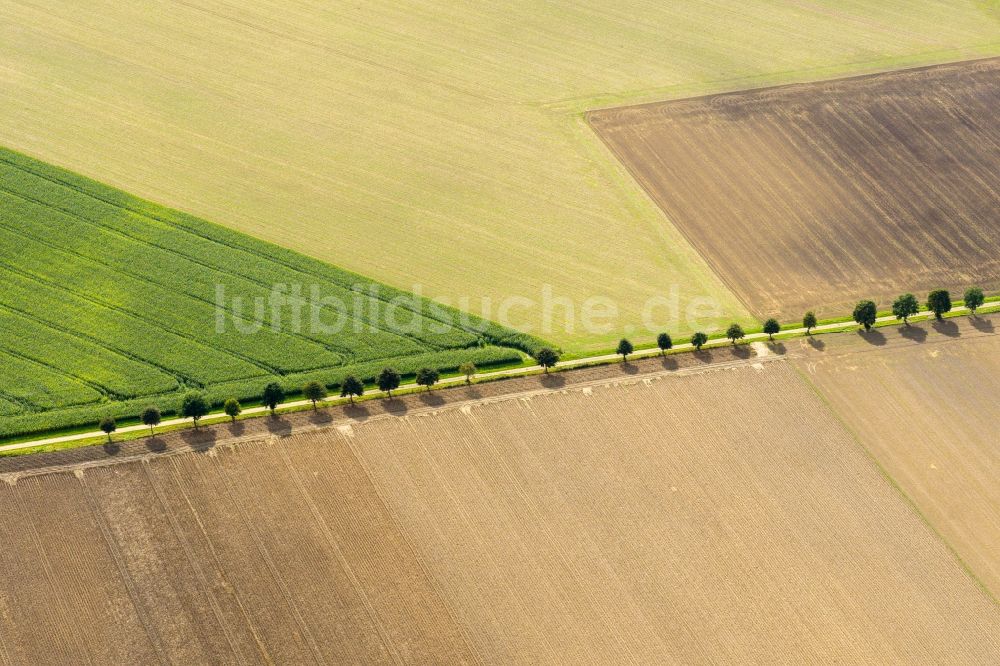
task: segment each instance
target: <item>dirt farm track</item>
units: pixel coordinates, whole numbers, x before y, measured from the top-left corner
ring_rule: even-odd
[[[795,85],[589,113],[590,124],[744,304],[759,317],[799,318],[809,308],[823,314],[847,311],[860,298],[873,297],[883,304],[903,291],[923,292],[942,287],[958,290],[976,283],[995,290],[1000,282],[1000,122],[1000,58],[989,59],[819,83]]]
[[[922,440],[916,425],[894,441],[874,413],[844,414],[843,396],[900,381],[958,387],[960,373],[993,373],[1000,341],[992,318],[965,319],[942,326],[830,335],[772,345],[764,356],[728,351],[569,372],[556,379],[528,378],[445,391],[433,402],[410,396],[395,412],[330,410],[323,419],[301,414],[281,426],[235,434],[225,426],[203,431],[202,440],[164,437],[162,454],[128,445],[112,458],[35,457],[40,467],[0,465],[0,540],[0,663],[304,662],[511,663],[827,662],[994,663],[1000,658],[1000,608],[987,589],[995,585],[996,531],[977,532],[974,521],[996,519],[996,492],[967,489],[963,502],[975,511],[957,521],[944,496],[996,461],[986,441],[993,430],[970,423],[952,441],[943,429]],[[926,385],[886,393],[885,411],[918,415],[937,390]],[[1000,419],[996,403],[958,393],[986,424]],[[875,460],[898,478],[899,488],[883,475]],[[929,461],[945,479],[927,479]],[[892,442],[919,442],[915,453]]]

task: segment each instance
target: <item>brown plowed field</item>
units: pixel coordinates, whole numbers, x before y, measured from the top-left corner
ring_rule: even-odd
[[[0,540],[0,661],[7,663],[156,663],[158,655],[164,663],[461,663],[475,661],[466,641],[435,590],[425,570],[383,506],[350,450],[331,438],[320,436],[293,448],[293,457],[279,444],[263,441],[208,453],[171,456],[152,462],[135,462],[18,479],[17,485],[0,484]]]
[[[707,662],[880,662],[989,661],[1000,657],[1000,610],[986,597],[786,362],[733,370],[555,393],[359,428],[352,445],[413,540],[435,566],[437,580],[481,652],[498,661],[622,663]]]
[[[849,336],[823,336],[824,353],[791,342],[783,358],[736,359],[726,365],[665,371],[658,359],[624,374],[618,366],[580,372],[616,372],[594,382],[566,381],[550,390],[532,390],[369,417],[328,421],[328,427],[280,438],[266,432],[196,452],[175,451],[103,464],[6,476],[0,487],[0,663],[217,662],[599,663],[744,662],[994,663],[1000,658],[1000,610],[885,477],[794,365],[854,343]],[[517,384],[501,382],[454,392],[504,390]]]
[[[726,283],[756,315],[798,319],[807,308],[822,314],[843,314],[857,299],[870,296],[884,303],[902,291],[922,292],[941,287],[957,289],[975,283],[994,289],[1000,287],[1000,95],[1000,58],[828,82],[780,87],[589,113],[590,123],[672,221],[690,239]]]
[[[1000,599],[1000,389],[1000,335],[994,333],[995,318],[915,326],[909,331],[897,329],[911,337],[894,336],[885,346],[872,347],[860,340],[831,354],[810,354],[799,361],[805,374],[825,396],[838,414],[916,505],[996,597]],[[969,322],[977,324],[980,331],[970,330]]]

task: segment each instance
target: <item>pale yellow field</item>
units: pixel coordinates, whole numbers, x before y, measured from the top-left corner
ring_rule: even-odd
[[[830,357],[811,356],[802,361],[803,372],[833,406],[842,419],[994,595],[1000,599],[1000,397],[1000,336],[993,331],[1000,319],[954,320],[942,331],[959,339],[949,339],[928,325],[918,326],[929,331],[923,343],[892,335],[887,346],[873,348],[860,341]],[[909,331],[911,337],[920,340],[922,335]]]
[[[581,307],[587,297],[607,294],[617,303],[620,316],[610,330],[565,330],[559,308],[551,330],[544,329],[542,308],[516,308],[508,321],[576,350],[602,347],[620,335],[625,324],[642,325],[642,304],[676,285],[681,305],[677,323],[662,308],[652,322],[680,334],[694,325],[748,318],[748,314],[584,125],[581,112],[587,108],[1000,53],[999,14],[972,0],[670,2],[434,3],[383,0],[361,3],[261,0],[242,2],[13,1],[0,4],[0,142],[163,203],[175,206],[407,289],[421,283],[425,293],[480,312],[482,297],[491,297],[494,318],[501,300],[513,294],[539,300],[543,283]],[[691,323],[684,312],[693,297],[715,297],[721,313],[714,319]]]

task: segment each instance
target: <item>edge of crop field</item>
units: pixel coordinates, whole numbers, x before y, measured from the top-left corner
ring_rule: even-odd
[[[848,424],[822,391],[802,370],[792,363],[792,368],[805,384],[809,387],[831,415],[869,459],[884,478],[923,523],[951,554],[963,570],[982,592],[996,605],[1000,608],[1000,599],[981,579],[953,545],[924,513],[912,497],[892,475],[873,452],[862,441],[859,434]]]
[[[328,279],[344,288],[351,283],[378,285],[382,300],[398,296],[416,298],[416,304],[406,308],[461,334],[460,339],[422,345],[427,349],[396,356],[369,359],[290,372],[260,364],[261,372],[242,379],[194,381],[145,357],[133,356],[128,349],[109,347],[99,339],[69,329],[62,332],[159,370],[178,379],[179,388],[147,393],[144,386],[131,386],[125,395],[100,389],[92,401],[61,405],[50,409],[28,409],[0,418],[0,443],[24,441],[55,433],[87,432],[94,413],[111,416],[128,424],[145,405],[158,403],[165,413],[176,412],[186,385],[204,391],[213,406],[220,406],[228,396],[251,403],[259,399],[264,384],[275,380],[291,395],[310,379],[320,381],[332,389],[349,373],[370,381],[385,364],[395,366],[404,377],[413,375],[421,366],[432,367],[443,373],[455,370],[463,362],[472,361],[487,369],[523,364],[525,356],[550,343],[544,340],[387,284],[179,210],[162,205],[19,151],[0,145],[0,165],[24,178],[23,189],[28,190],[42,182],[118,210],[154,221],[181,234],[189,234],[231,249],[261,257],[307,279]],[[210,347],[211,339],[186,336],[194,344]],[[85,223],[104,230],[103,223],[86,218]],[[225,265],[211,265],[211,270],[225,272]],[[157,282],[157,287],[172,289],[170,282]],[[39,324],[57,329],[48,318]],[[72,376],[63,369],[55,368],[61,375]],[[85,297],[86,290],[70,292]],[[32,358],[30,362],[43,364],[42,360]],[[31,314],[15,309],[20,316]],[[130,310],[128,316],[141,316]]]
[[[857,79],[895,72],[915,70],[1000,58],[1000,41],[991,41],[962,47],[821,65],[811,68],[764,72],[745,76],[702,82],[696,82],[588,96],[574,97],[543,102],[539,105],[547,109],[585,118],[589,113],[676,101],[799,85],[826,83],[838,80]]]
[[[107,442],[107,437],[102,433],[80,426],[69,430],[55,430],[45,433],[46,437],[38,437],[37,433],[13,440],[0,440],[0,457],[103,444]],[[544,369],[523,358],[521,362],[499,369],[490,367],[486,372],[476,373],[473,383],[483,383],[544,374]],[[774,342],[843,332],[859,328],[853,320],[843,321],[838,317],[831,322],[817,324],[821,327],[808,332],[803,328],[794,328],[774,335]],[[161,433],[193,428],[192,422],[166,423],[149,431],[148,427],[140,426],[137,417],[121,423],[127,430],[115,436],[118,442],[148,437]],[[619,354],[611,353],[579,358],[564,358],[548,372],[554,373],[571,371],[575,369],[622,363]],[[652,343],[636,347],[632,355],[639,358],[661,354],[668,355],[696,352],[688,339],[679,339],[671,349],[662,352]],[[943,318],[966,317],[1000,313],[1000,296],[994,295],[974,314],[956,303],[952,311],[944,314]],[[285,414],[312,409],[311,402],[300,400],[286,402],[276,408],[276,413]],[[767,335],[757,330],[745,332],[747,337],[735,344],[743,345],[770,341]],[[880,319],[873,328],[898,327],[907,325],[888,314],[879,313]],[[721,332],[710,337],[704,348],[729,347],[732,343]],[[446,389],[462,380],[462,375],[453,371],[443,375],[438,390]],[[258,405],[248,405],[249,412],[242,414],[238,420],[266,416],[271,413]],[[202,425],[228,421],[230,417],[217,410],[202,418]],[[394,395],[403,395],[426,390],[409,381],[394,391]],[[348,398],[332,396],[321,401],[324,407],[341,405],[348,402]],[[366,392],[358,401],[383,399],[384,393],[366,388]],[[913,324],[934,319],[934,314],[923,311],[909,319]],[[67,441],[52,442],[47,441],[66,437]],[[297,393],[289,393],[290,397],[298,397]]]

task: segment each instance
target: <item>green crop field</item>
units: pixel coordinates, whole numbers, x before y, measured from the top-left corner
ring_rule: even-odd
[[[750,315],[595,137],[581,115],[587,109],[793,81],[803,81],[1000,53],[1000,17],[993,2],[974,0],[747,0],[732,2],[621,0],[486,3],[377,0],[361,3],[260,0],[232,3],[192,0],[165,8],[155,2],[64,1],[0,4],[0,142],[145,197],[213,220],[404,289],[420,283],[426,292],[481,315],[486,297],[493,308],[512,294],[539,301],[542,284],[579,307],[591,296],[608,296],[619,310],[610,327],[565,329],[561,308],[548,331],[541,306],[518,308],[510,323],[577,351],[606,348],[630,325],[639,326],[647,299],[675,292],[679,307],[654,312],[656,323],[681,336],[693,326],[687,310],[696,297],[713,298],[718,309],[697,324],[708,328]]]
[[[530,351],[537,342],[532,338],[391,289],[285,249],[139,199],[11,151],[0,151],[0,437],[91,422],[104,412],[131,417],[148,401],[171,410],[183,388],[204,388],[216,403],[229,396],[254,399],[267,382],[277,380],[293,391],[313,377],[333,386],[349,372],[369,379],[386,364],[410,374],[424,364],[448,371],[467,359],[486,365],[520,360],[520,349]],[[287,301],[274,310],[273,286],[281,285]],[[255,327],[257,301],[266,305]]]

